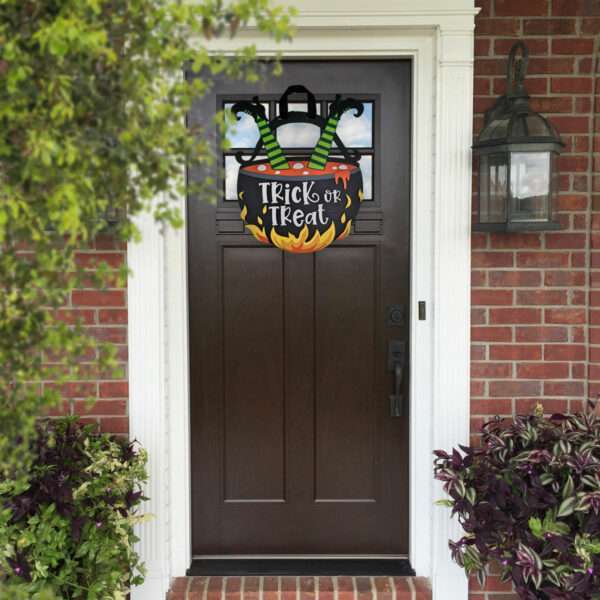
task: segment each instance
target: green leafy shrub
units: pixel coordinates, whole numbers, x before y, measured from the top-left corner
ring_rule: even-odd
[[[109,590],[111,577],[122,577],[124,566],[135,566],[136,560],[125,542],[131,531],[126,517],[114,510],[111,519],[94,531],[89,511],[101,509],[102,490],[92,481],[67,503],[74,514],[69,515],[60,495],[67,487],[43,488],[52,477],[45,472],[64,473],[58,457],[50,464],[51,451],[41,449],[51,434],[46,430],[40,446],[34,444],[36,419],[60,403],[62,382],[112,377],[117,364],[115,349],[108,343],[94,338],[92,329],[63,320],[73,289],[118,287],[128,274],[125,266],[116,272],[103,261],[94,271],[77,261],[77,251],[97,247],[98,238],[109,230],[118,243],[139,238],[134,219],[143,212],[151,214],[158,224],[181,226],[179,199],[189,190],[182,175],[187,164],[213,165],[215,127],[187,127],[186,116],[193,102],[209,90],[215,76],[256,80],[266,68],[255,62],[256,48],[242,44],[234,53],[210,52],[209,41],[220,36],[233,36],[250,24],[280,42],[291,38],[291,10],[266,0],[37,0],[1,0],[0,7],[0,319],[0,600],[47,599],[36,591],[44,580],[54,584],[60,598],[105,596],[107,592],[93,588],[100,581]],[[89,448],[78,447],[78,459],[64,449],[64,458],[81,463],[100,461],[108,469],[116,451],[107,441],[90,437]],[[98,480],[130,478],[132,486],[141,476],[141,457],[99,475]],[[32,503],[18,519],[15,515],[15,502]],[[214,182],[206,177],[198,191],[215,190]],[[188,81],[182,75],[185,66],[201,75]],[[221,112],[215,123],[224,132],[229,122]],[[73,490],[85,479],[81,473],[67,485]],[[117,555],[109,554],[118,532]],[[85,354],[95,356],[88,365],[80,360]],[[38,454],[33,458],[28,450],[34,446]],[[5,572],[15,584],[2,580]],[[110,493],[103,502],[114,502]]]
[[[461,447],[450,452],[436,451],[435,477],[442,482],[450,499],[439,501],[457,514],[465,533],[461,540],[450,542],[453,559],[470,574],[476,574],[483,584],[486,566],[493,560],[501,564],[503,580],[513,582],[520,597],[529,600],[548,599],[587,600],[600,598],[600,418],[591,414],[557,415],[549,419],[538,416],[521,416],[507,422],[498,418],[483,426],[482,447]]]
[[[185,117],[194,101],[210,88],[215,75],[253,79],[260,75],[255,48],[243,45],[231,54],[209,52],[209,39],[221,36],[232,36],[252,22],[263,34],[281,41],[290,37],[290,11],[267,0],[193,0],[4,0],[0,1],[0,335],[0,478],[19,469],[26,475],[29,443],[36,418],[60,401],[60,386],[31,385],[41,381],[78,381],[89,377],[89,369],[81,369],[79,358],[90,350],[97,354],[97,371],[109,374],[115,363],[112,348],[86,335],[86,330],[61,321],[58,309],[69,304],[70,291],[82,287],[114,287],[115,275],[105,263],[94,274],[76,261],[77,250],[93,247],[98,235],[110,226],[118,240],[125,241],[139,237],[134,220],[141,212],[151,213],[159,223],[181,225],[179,198],[187,191],[182,173],[186,164],[212,165],[214,128],[187,127]],[[185,64],[202,75],[187,81],[181,76]],[[214,189],[214,183],[205,178],[205,189]],[[122,268],[119,280],[127,274]]]
[[[134,524],[143,518],[134,510],[143,499],[141,485],[146,479],[146,452],[131,443],[96,432],[94,426],[83,426],[74,418],[40,422],[33,448],[33,467],[27,479],[6,480],[0,483],[0,572],[5,574],[5,581],[33,597],[44,590],[51,590],[58,598],[77,599],[124,598],[129,587],[143,580],[143,568],[133,547],[136,538],[133,529]]]

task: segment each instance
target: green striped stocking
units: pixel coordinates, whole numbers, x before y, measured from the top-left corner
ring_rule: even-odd
[[[276,169],[289,169],[289,164],[266,119],[259,115],[254,115],[260,134],[263,143],[265,147],[271,168]]]
[[[340,116],[340,115],[333,111],[328,118],[327,122],[315,147],[309,161],[309,167],[313,169],[320,170],[324,169],[327,162],[332,145],[334,136],[336,131]]]

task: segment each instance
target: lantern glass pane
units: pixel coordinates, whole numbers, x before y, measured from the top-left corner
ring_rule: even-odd
[[[531,136],[547,136],[549,132],[548,128],[546,124],[541,116],[536,114],[532,114],[534,115],[529,115],[526,119],[527,132],[526,135]]]
[[[491,123],[485,127],[480,136],[480,141],[486,141],[492,139],[505,138],[508,134],[508,127],[510,122],[510,118],[504,118],[495,120]]]
[[[545,221],[550,219],[550,152],[512,152],[511,156],[510,187],[512,204],[511,209],[511,221]]]
[[[502,223],[506,221],[507,192],[507,158],[505,154],[481,155],[479,172],[480,176],[479,219],[481,223]]]

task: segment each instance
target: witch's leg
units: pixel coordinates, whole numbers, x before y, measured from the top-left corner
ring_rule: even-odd
[[[262,140],[266,150],[270,165],[274,169],[288,169],[289,165],[287,160],[268,123],[265,119],[257,115],[256,120]]]
[[[313,169],[321,170],[325,168],[331,149],[334,137],[339,120],[338,116],[334,114],[330,115],[310,158],[309,167]]]

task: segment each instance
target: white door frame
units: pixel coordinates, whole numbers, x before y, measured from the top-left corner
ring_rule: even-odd
[[[264,56],[282,51],[284,56],[319,58],[380,58],[407,57],[413,60],[411,305],[410,518],[410,560],[418,575],[431,578],[435,599],[467,600],[467,581],[461,570],[451,562],[446,540],[460,535],[456,523],[450,520],[448,511],[433,504],[443,494],[432,478],[432,450],[469,442],[470,264],[472,100],[474,6],[472,0],[369,0],[370,10],[364,10],[359,0],[328,2],[328,8],[319,11],[320,0],[299,0],[300,12],[295,21],[297,31],[293,43],[278,46],[249,28],[232,41],[220,42],[221,51],[253,42]],[[164,600],[171,577],[184,576],[191,559],[187,283],[187,246],[185,229],[162,232],[147,215],[138,219],[143,241],[128,246],[128,261],[133,273],[129,280],[129,339],[130,433],[149,450],[149,480],[144,510],[155,517],[139,527],[139,550],[148,570],[145,584],[133,591],[133,600]],[[417,302],[427,302],[427,319],[417,320]]]

